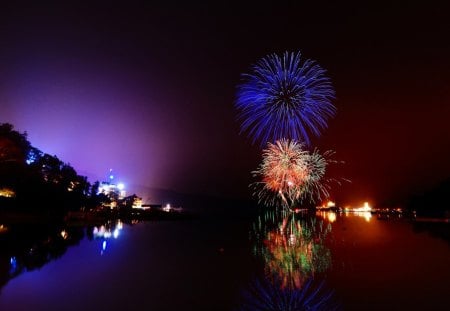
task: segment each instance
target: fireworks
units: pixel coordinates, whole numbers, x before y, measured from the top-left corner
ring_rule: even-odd
[[[252,138],[253,142],[259,141],[263,144],[285,138],[301,141],[308,145],[310,144],[310,133],[319,136],[322,129],[326,128],[328,119],[335,114],[335,108],[331,101],[334,97],[334,90],[330,80],[325,75],[325,70],[311,60],[302,60],[300,52],[296,53],[285,52],[282,57],[274,54],[265,57],[255,64],[251,73],[243,75],[243,83],[238,88],[236,106],[240,113],[239,118],[242,122],[241,131],[246,132]]]
[[[334,152],[332,151],[326,151],[322,156],[316,148],[313,152],[308,155],[307,164],[307,172],[308,172],[306,181],[305,181],[301,190],[301,200],[309,200],[310,202],[314,202],[317,200],[321,201],[322,200],[329,197],[329,184],[332,179],[324,179],[325,175],[328,164],[332,162],[337,162],[330,159]]]
[[[274,144],[269,143],[267,149],[263,153],[263,162],[258,171],[253,172],[255,176],[261,175],[263,179],[262,183],[263,189],[259,192],[262,197],[266,197],[267,192],[271,194],[276,192],[287,206],[299,195],[298,191],[300,185],[307,179],[307,163],[306,161],[308,153],[302,149],[302,145],[296,142],[283,139]]]
[[[290,208],[296,203],[308,199],[313,203],[316,198],[321,199],[328,196],[328,182],[324,177],[329,160],[327,158],[333,153],[329,150],[322,155],[316,150],[311,153],[303,149],[303,145],[293,140],[282,139],[273,144],[268,142],[268,147],[263,152],[263,161],[259,168],[253,172],[254,177],[261,177],[262,181],[254,183],[255,193],[260,201],[270,205],[279,205]]]

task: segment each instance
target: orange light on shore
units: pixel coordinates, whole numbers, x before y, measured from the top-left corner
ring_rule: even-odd
[[[357,208],[349,209],[349,211],[356,212],[371,212],[372,208],[370,206],[368,202],[364,202],[364,205],[361,207]]]
[[[327,201],[329,202],[324,203],[320,206],[315,207],[319,210],[326,210],[332,208],[336,206],[335,202],[331,201]]]
[[[63,239],[67,239],[68,237],[68,232],[64,230],[62,230],[60,234]]]
[[[361,211],[366,212],[370,212],[372,208],[370,206],[368,202],[364,202],[364,204],[362,208],[361,207]]]

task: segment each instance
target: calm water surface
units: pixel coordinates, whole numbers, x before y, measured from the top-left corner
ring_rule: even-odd
[[[310,282],[312,288],[320,288],[316,297],[328,296],[326,309],[332,307],[345,310],[432,310],[449,309],[448,296],[450,292],[450,249],[448,241],[416,229],[407,221],[379,220],[364,214],[339,215],[326,213],[313,216],[286,216],[266,213],[252,219],[235,219],[224,217],[182,221],[147,222],[134,224],[110,223],[103,227],[67,227],[63,226],[14,228],[0,234],[0,275],[1,279],[0,310],[238,310],[240,306],[259,299],[248,294],[255,284],[277,283],[279,288],[291,287],[299,291],[305,290]]]

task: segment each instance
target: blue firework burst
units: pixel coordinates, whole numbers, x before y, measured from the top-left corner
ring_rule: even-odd
[[[259,141],[262,145],[283,138],[296,139],[310,146],[310,135],[319,136],[322,130],[327,127],[327,120],[334,115],[336,110],[331,101],[334,97],[335,92],[329,78],[325,75],[326,71],[314,61],[309,59],[303,60],[300,52],[294,53],[285,52],[281,57],[275,54],[269,55],[263,58],[253,66],[251,73],[242,75],[244,81],[238,87],[236,106],[239,111],[239,119],[242,123],[240,132],[246,132],[252,139],[253,143]]]

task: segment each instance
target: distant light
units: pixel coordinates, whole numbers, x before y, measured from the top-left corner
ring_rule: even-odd
[[[116,228],[113,233],[113,236],[116,240],[119,235],[119,230],[120,229]]]
[[[37,157],[37,155],[32,152],[29,152],[26,160],[26,163],[29,165],[35,162]]]
[[[68,234],[67,231],[63,230],[62,230],[60,234],[62,235],[60,236],[64,239],[67,239],[68,238]]]
[[[368,202],[364,202],[364,205],[361,207],[356,208],[346,207],[344,209],[345,212],[371,212],[372,208],[370,206]]]
[[[327,204],[327,207],[335,207],[335,202],[331,201],[330,200]]]
[[[363,207],[357,208],[356,207],[355,211],[364,212],[369,212],[371,211],[371,207],[370,207],[368,202],[364,202],[364,203]]]
[[[119,190],[123,190],[125,187],[126,186],[122,183],[119,183],[117,186],[117,187]]]
[[[9,197],[7,198],[15,197],[15,192],[12,190],[8,188],[0,188],[0,197]]]
[[[102,244],[102,251],[105,251],[107,246],[107,242],[105,239]]]
[[[110,175],[109,178],[112,180],[114,177],[114,175]]]

